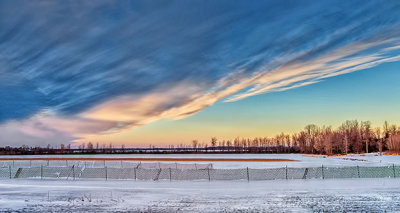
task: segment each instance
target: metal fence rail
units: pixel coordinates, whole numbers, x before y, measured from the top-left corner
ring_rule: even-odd
[[[265,180],[288,179],[329,179],[352,178],[393,178],[400,177],[400,166],[372,167],[323,167],[297,168],[288,168],[288,167],[264,169],[252,169],[248,168],[240,169],[214,169],[210,168],[202,169],[187,169],[165,168],[157,168],[153,169],[139,168],[97,167],[73,166],[55,167],[51,166],[23,167],[13,167],[11,165],[4,167],[0,167],[0,179],[25,179],[29,178],[38,179],[54,179],[75,180],[79,179],[83,180],[88,179],[116,180],[120,179],[131,180],[205,180],[211,181],[216,180],[245,180],[250,181]]]

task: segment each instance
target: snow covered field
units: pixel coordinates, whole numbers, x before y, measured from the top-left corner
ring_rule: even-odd
[[[368,179],[310,179],[255,181],[232,180],[224,181],[175,181],[161,180],[157,181],[123,180],[87,180],[69,181],[58,179],[0,179],[0,212],[16,211],[21,212],[110,212],[120,211],[141,212],[225,212],[239,211],[250,212],[260,211],[267,212],[361,212],[400,212],[400,178],[380,178]],[[297,160],[290,162],[211,162],[215,169],[231,169],[247,167],[257,169],[263,168],[292,167],[333,167],[362,166],[381,166],[400,165],[400,156],[382,156],[375,154],[330,157],[318,155],[288,154],[219,154],[177,155],[90,155],[22,156],[27,158],[42,157],[74,157],[91,158],[108,157],[119,158],[123,157],[182,158],[238,158],[247,159],[251,158],[284,159]],[[2,156],[1,158],[22,157],[20,156]],[[184,164],[192,164],[197,162],[178,162]]]
[[[260,158],[265,159],[286,159],[295,160],[297,161],[285,162],[206,162],[208,161],[200,162],[194,162],[186,161],[177,163],[184,164],[192,164],[196,163],[201,164],[213,163],[213,168],[218,169],[224,168],[225,169],[245,168],[247,167],[256,169],[265,168],[277,168],[286,166],[291,167],[303,168],[306,167],[321,167],[322,164],[326,167],[366,166],[383,166],[400,165],[400,156],[394,156],[380,155],[375,153],[359,155],[335,156],[330,157],[322,155],[294,154],[137,154],[133,155],[129,154],[97,155],[32,155],[20,156],[22,155],[14,156],[1,156],[0,158],[6,159],[9,158],[21,157],[28,158],[41,158],[46,157],[51,158],[55,157],[60,158],[73,158],[77,157],[84,158],[131,158],[191,158],[229,158],[256,159]],[[0,160],[0,166],[3,164]]]
[[[157,181],[78,181],[4,180],[0,181],[0,211],[41,212],[88,212],[123,211],[144,212],[230,212],[234,211],[247,212],[261,211],[268,212],[400,212],[400,179],[353,179],[331,180],[315,180],[283,180],[248,182],[240,181],[217,181],[213,182],[203,181]]]

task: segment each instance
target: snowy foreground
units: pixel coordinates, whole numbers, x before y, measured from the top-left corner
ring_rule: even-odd
[[[0,179],[0,212],[400,212],[400,177],[396,178],[352,179],[310,179],[255,181],[238,180],[220,181],[175,181],[161,180],[157,181],[113,180],[84,180],[70,181],[59,179]],[[319,155],[287,154],[217,154],[209,155],[205,154],[191,155],[78,155],[46,156],[50,157],[110,157],[117,158],[121,157],[188,158],[264,158],[297,160],[290,162],[177,162],[182,164],[205,163],[212,163],[215,169],[234,169],[247,167],[257,169],[291,167],[297,168],[314,167],[348,167],[353,166],[367,167],[400,165],[400,156],[387,156],[374,153],[363,155],[353,155],[330,157]],[[6,159],[14,156],[1,156]]]
[[[212,182],[204,181],[85,181],[37,180],[0,180],[0,211],[41,212],[55,211],[60,212],[113,212],[117,211],[144,212],[228,212],[236,211],[243,212],[255,211],[272,212],[312,212],[316,211],[337,212],[400,212],[400,179],[391,179],[356,179],[322,180],[317,179],[309,180],[281,180],[248,182],[244,181],[216,181]]]

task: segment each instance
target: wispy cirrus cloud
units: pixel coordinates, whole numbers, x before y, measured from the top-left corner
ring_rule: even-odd
[[[400,18],[397,1],[387,1],[384,6],[378,2],[348,1],[301,1],[288,3],[247,1],[195,2],[188,3],[177,1],[156,4],[131,1],[124,2],[98,1],[94,2],[57,4],[49,1],[29,2],[22,5],[14,2],[0,2],[0,123],[0,132],[6,132],[18,138],[38,138],[45,143],[60,143],[52,136],[63,135],[66,140],[83,140],[91,135],[112,134],[162,119],[180,119],[193,114],[221,100],[236,101],[255,95],[292,89],[318,82],[330,77],[368,68],[381,63],[399,60]],[[3,137],[2,144],[15,144],[19,142],[8,142]]]

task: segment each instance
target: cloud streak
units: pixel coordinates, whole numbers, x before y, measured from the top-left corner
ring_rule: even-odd
[[[0,132],[12,133],[20,138],[37,138],[50,143],[54,140],[54,135],[63,135],[66,141],[71,140],[80,141],[92,135],[113,134],[162,119],[180,119],[193,114],[221,100],[230,102],[265,93],[283,91],[319,82],[327,78],[372,67],[382,63],[399,60],[400,15],[398,14],[399,4],[394,1],[389,1],[382,5],[377,2],[353,1],[349,2],[339,1],[262,2],[232,1],[209,2],[197,1],[189,3],[174,1],[156,4],[131,1],[124,2],[98,1],[94,3],[74,3],[58,4],[48,1],[31,2],[21,5],[14,2],[0,2],[0,94],[2,98],[0,108]],[[19,142],[2,140],[2,144],[16,144]]]

